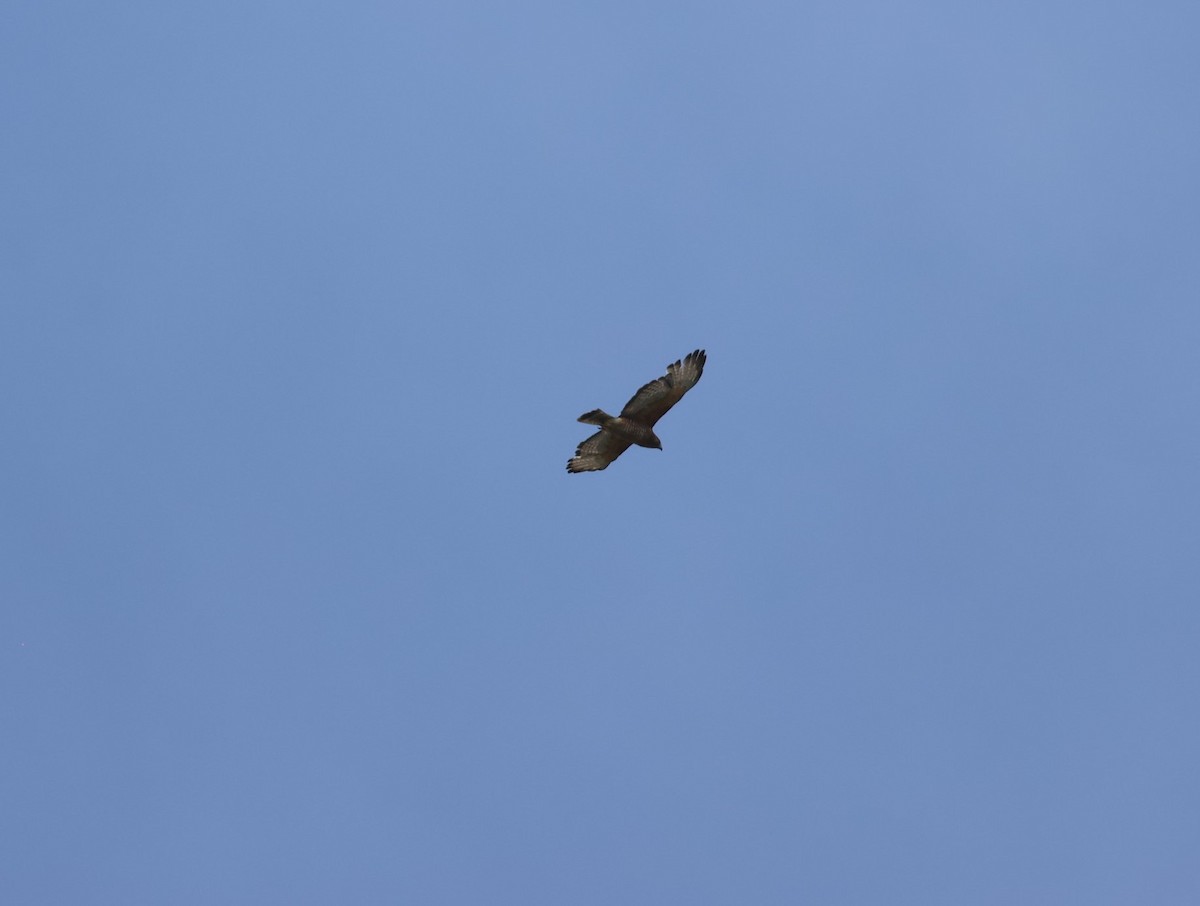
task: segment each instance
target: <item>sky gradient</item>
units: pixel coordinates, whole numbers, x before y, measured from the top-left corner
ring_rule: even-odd
[[[0,385],[0,896],[14,904],[996,904],[1179,904],[1200,902],[1200,253],[1200,8],[1188,3],[1043,3],[15,3],[0,29]],[[615,410],[668,363],[701,346],[709,352],[703,380],[657,426],[664,451],[633,449],[603,473],[566,474],[587,409]]]

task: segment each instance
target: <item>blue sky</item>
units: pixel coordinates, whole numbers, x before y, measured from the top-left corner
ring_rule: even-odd
[[[1199,13],[1186,3],[62,3],[12,5],[0,33],[2,495],[0,502],[0,822],[4,898],[11,903],[1138,904],[1200,901],[1200,484]],[[664,452],[634,449],[603,473],[567,475],[584,410],[619,408],[637,387],[697,346],[710,354],[703,381],[659,426]]]

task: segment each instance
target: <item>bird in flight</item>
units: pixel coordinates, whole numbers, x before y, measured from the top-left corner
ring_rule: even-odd
[[[577,418],[579,422],[599,426],[600,430],[582,442],[566,465],[568,473],[603,470],[633,444],[661,450],[663,445],[652,429],[655,423],[697,383],[702,374],[706,359],[705,350],[697,350],[667,366],[667,374],[644,385],[629,401],[616,418],[597,408]]]

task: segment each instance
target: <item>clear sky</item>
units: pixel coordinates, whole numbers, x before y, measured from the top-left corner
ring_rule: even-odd
[[[0,427],[0,897],[12,904],[946,904],[1194,904],[1200,899],[1200,9],[1192,2],[342,2],[68,3],[12,2],[0,18]],[[585,410],[618,408],[668,363],[699,346],[709,350],[704,380],[658,425],[664,451],[633,449],[605,472],[567,475]]]

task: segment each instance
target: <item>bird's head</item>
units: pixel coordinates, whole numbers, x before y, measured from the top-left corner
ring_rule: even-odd
[[[653,443],[652,447],[661,451],[663,449],[662,447],[661,440],[656,437],[654,437]]]

